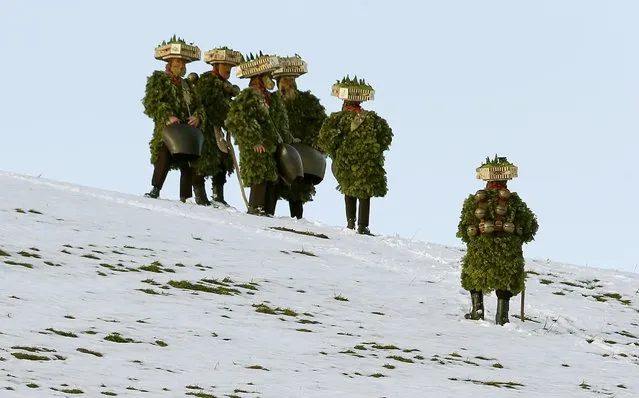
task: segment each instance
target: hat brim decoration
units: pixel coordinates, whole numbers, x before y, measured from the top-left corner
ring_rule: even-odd
[[[356,76],[351,80],[348,76],[332,85],[331,95],[343,100],[361,102],[374,100],[375,92],[372,86],[366,83],[364,79],[360,79],[358,80]]]
[[[226,47],[219,47],[206,52],[204,55],[204,62],[208,64],[213,64],[222,63],[231,65],[236,66],[242,62],[242,54],[238,51],[233,50]]]
[[[299,56],[298,55],[291,57],[280,57],[280,67],[272,73],[274,78],[285,77],[298,77],[308,72],[307,63]]]
[[[201,59],[201,52],[199,48],[191,43],[192,44],[187,44],[183,39],[175,37],[175,34],[168,42],[164,41],[155,49],[154,54],[155,58],[159,60],[167,61],[175,58],[184,60],[187,63]]]
[[[279,57],[272,55],[263,55],[260,51],[260,55],[254,57],[251,53],[248,58],[236,66],[236,74],[238,78],[248,78],[264,74],[270,74],[280,67],[280,62]]]
[[[506,157],[497,157],[497,154],[494,160],[486,159],[486,162],[476,169],[476,178],[486,181],[506,181],[518,177],[518,167],[506,160]]]

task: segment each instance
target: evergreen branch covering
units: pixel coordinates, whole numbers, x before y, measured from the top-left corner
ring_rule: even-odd
[[[469,195],[464,201],[456,236],[467,244],[467,250],[462,260],[462,270],[461,277],[462,287],[467,290],[477,290],[486,293],[499,289],[509,291],[515,295],[523,289],[525,275],[522,245],[533,240],[538,228],[538,223],[535,215],[520,198],[514,191],[507,201],[507,213],[502,217],[504,221],[513,222],[516,228],[520,227],[519,233],[498,232],[468,236],[467,226],[477,226],[480,221],[475,215],[475,210],[479,205],[475,195]],[[496,217],[496,207],[501,203],[498,199],[499,190],[485,190],[486,194],[485,205],[486,214],[484,220],[494,221]]]
[[[277,181],[278,177],[277,166],[274,154],[281,139],[278,128],[285,128],[289,126],[276,126],[263,99],[258,91],[250,87],[241,91],[239,95],[232,101],[225,124],[240,149],[240,167],[242,180],[245,186],[252,186],[259,183],[269,181]],[[254,146],[260,144],[266,149],[264,153],[259,154],[254,151]]]
[[[361,198],[386,196],[387,191],[387,183],[386,172],[384,168],[384,156],[383,152],[389,148],[393,137],[392,131],[385,120],[372,111],[357,112],[348,110],[332,113],[320,130],[318,143],[321,150],[328,154],[334,163],[335,175],[338,182],[337,189],[346,195]]]

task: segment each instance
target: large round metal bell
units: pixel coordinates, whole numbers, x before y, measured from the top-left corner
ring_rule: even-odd
[[[479,202],[485,200],[487,196],[487,194],[485,190],[478,190],[475,195],[475,200]]]
[[[495,228],[493,221],[487,220],[486,220],[481,223],[480,224],[480,230],[482,234],[489,234],[494,232]]]
[[[188,74],[187,78],[192,84],[196,84],[199,79],[199,75],[197,73],[193,72],[192,72]]]
[[[486,214],[486,210],[483,208],[477,208],[474,212],[475,216],[480,220],[484,218]]]
[[[477,235],[478,231],[478,230],[477,226],[473,225],[467,227],[467,234],[471,237]]]
[[[495,213],[498,215],[502,216],[506,214],[507,212],[507,206],[503,205],[497,205],[495,208]]]
[[[160,132],[164,143],[173,157],[173,160],[177,162],[197,160],[200,157],[204,138],[200,130],[187,124],[172,124],[167,126]]]
[[[278,169],[278,172],[286,184],[290,185],[297,180],[302,180],[304,176],[304,171],[301,157],[295,148],[289,144],[283,143],[278,146],[276,153],[276,157]]]
[[[498,192],[499,198],[505,200],[509,199],[511,195],[511,193],[508,189],[504,188],[501,188]]]
[[[325,155],[308,145],[301,143],[290,144],[298,151],[302,162],[304,178],[305,182],[311,183],[313,185],[319,184],[324,178],[326,166],[326,159]]]
[[[514,223],[508,221],[503,223],[503,231],[508,233],[512,233],[515,231],[515,227]]]

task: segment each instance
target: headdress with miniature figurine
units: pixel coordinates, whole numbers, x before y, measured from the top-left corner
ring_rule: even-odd
[[[213,64],[220,63],[229,64],[233,66],[236,66],[243,61],[242,54],[238,51],[233,50],[225,46],[223,47],[218,47],[204,53],[204,62],[208,64]]]
[[[332,86],[331,95],[343,100],[360,102],[374,100],[375,91],[371,85],[365,82],[365,79],[358,79],[356,75],[352,80],[348,75],[340,81],[339,80]]]
[[[477,178],[486,181],[506,181],[518,177],[518,167],[508,161],[506,157],[499,157],[495,155],[494,159],[486,158],[485,162],[481,166],[476,169],[476,174]]]
[[[295,56],[289,57],[280,57],[280,67],[272,73],[274,78],[283,77],[298,77],[306,73],[307,73],[307,63],[296,53]]]
[[[280,67],[280,62],[279,57],[272,55],[265,55],[260,51],[258,55],[254,55],[251,53],[246,57],[242,56],[242,62],[236,66],[236,75],[240,78],[248,78],[259,75],[272,73]]]
[[[166,61],[175,58],[183,59],[186,63],[199,60],[201,59],[201,53],[199,48],[192,43],[188,44],[182,39],[174,35],[167,41],[163,41],[160,45],[155,48],[154,55],[156,59]]]

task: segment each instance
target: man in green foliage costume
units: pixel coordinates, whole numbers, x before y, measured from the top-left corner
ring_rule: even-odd
[[[186,123],[193,127],[198,127],[202,119],[202,109],[193,84],[189,79],[184,79],[186,72],[186,64],[200,59],[200,49],[196,46],[187,44],[181,39],[173,36],[168,42],[164,42],[155,49],[155,58],[167,62],[165,71],[155,71],[147,79],[145,95],[142,101],[144,106],[144,113],[152,119],[155,125],[152,138],[149,144],[151,152],[151,163],[155,165],[152,180],[152,190],[144,196],[158,198],[162,187],[170,169],[179,168],[181,172],[180,183],[180,200],[184,202],[192,196],[192,166],[187,162],[176,162],[162,139],[161,133],[164,127],[169,124]]]
[[[228,81],[232,68],[241,62],[242,58],[240,53],[226,47],[220,47],[204,53],[204,61],[214,67],[211,71],[201,74],[197,83],[197,89],[203,108],[205,117],[202,126],[204,141],[201,156],[194,165],[194,175],[193,187],[196,203],[202,205],[212,205],[207,197],[205,189],[205,177],[212,177],[212,197],[213,201],[227,206],[224,196],[224,186],[226,182],[226,177],[233,172],[233,162],[223,137],[221,129],[228,114],[232,98],[238,95],[240,90],[238,86],[233,85]]]
[[[517,176],[517,168],[504,157],[496,157],[492,160],[488,159],[477,170],[477,178],[487,181],[486,187],[468,196],[464,202],[456,236],[467,244],[467,250],[462,260],[461,284],[463,288],[471,292],[472,310],[465,318],[475,320],[484,319],[483,294],[496,290],[497,299],[496,324],[502,325],[508,322],[509,299],[523,290],[525,281],[524,260],[522,249],[523,244],[532,241],[538,229],[538,223],[535,215],[520,198],[517,194],[508,190],[507,181]]]
[[[361,108],[361,102],[374,99],[374,89],[363,80],[353,79],[346,77],[332,86],[332,95],[344,100],[341,112],[333,112],[324,123],[320,131],[318,145],[332,160],[332,169],[338,184],[337,189],[345,195],[347,228],[354,229],[357,214],[357,233],[370,235],[369,227],[370,197],[384,197],[387,192],[387,180],[384,165],[384,152],[389,149],[394,134],[386,121],[372,111],[367,111]]]
[[[257,56],[250,55],[237,66],[237,76],[241,78],[250,78],[249,87],[241,91],[231,104],[225,125],[239,147],[240,153],[240,174],[244,185],[250,187],[249,214],[274,215],[277,198],[275,188],[279,178],[275,153],[279,144],[293,142],[289,131],[288,118],[284,106],[277,96],[273,96],[270,91],[275,87],[271,75],[279,66],[279,58],[271,55],[264,55],[260,52]]]
[[[305,144],[315,149],[319,150],[317,143],[320,128],[327,117],[324,107],[320,103],[319,99],[309,91],[299,91],[297,87],[296,78],[307,73],[307,64],[297,55],[293,57],[284,57],[280,58],[281,67],[272,74],[277,83],[278,89],[273,95],[280,97],[286,107],[291,135],[293,136],[293,142]],[[303,203],[311,201],[316,192],[313,184],[307,181],[296,181],[289,186],[281,180],[276,189],[279,197],[288,201],[291,216],[299,219],[303,218]]]

